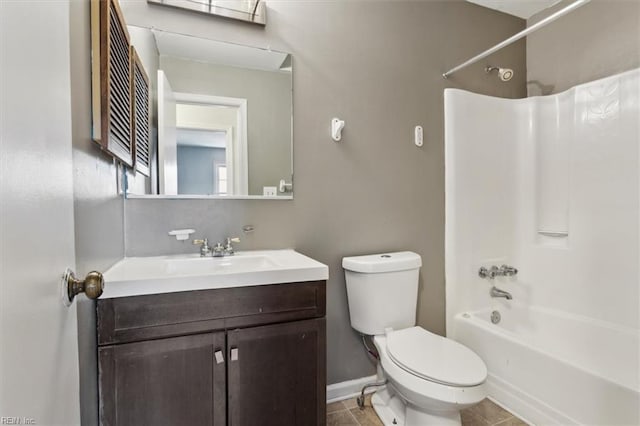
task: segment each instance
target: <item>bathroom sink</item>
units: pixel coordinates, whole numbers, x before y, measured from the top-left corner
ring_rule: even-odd
[[[164,267],[163,270],[165,274],[182,276],[187,275],[215,274],[239,272],[259,271],[279,266],[270,255],[260,254],[253,254],[242,253],[232,256],[216,258],[208,257],[167,258],[161,261]]]
[[[108,298],[209,289],[309,281],[324,280],[328,279],[328,270],[327,266],[293,250],[263,250],[259,251],[238,251],[235,255],[220,258],[208,257],[201,257],[197,254],[183,255],[123,258],[104,273],[105,287],[102,298]]]

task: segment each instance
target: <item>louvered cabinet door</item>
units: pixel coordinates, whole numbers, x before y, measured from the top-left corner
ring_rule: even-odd
[[[135,169],[146,176],[150,176],[150,86],[148,76],[138,55],[133,46],[131,48],[132,67],[133,109],[133,141]]]
[[[93,76],[94,140],[99,143],[102,148],[129,166],[133,166],[134,161],[132,113],[132,91],[130,39],[122,13],[116,0],[92,0],[92,47],[95,59],[99,57],[93,64]],[[99,107],[99,111],[94,110]]]

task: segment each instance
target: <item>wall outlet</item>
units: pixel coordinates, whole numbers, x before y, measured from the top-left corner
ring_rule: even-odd
[[[273,186],[267,186],[263,187],[263,196],[277,196],[277,187]]]

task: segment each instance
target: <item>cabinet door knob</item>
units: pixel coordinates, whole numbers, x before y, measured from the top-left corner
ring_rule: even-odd
[[[219,364],[224,363],[224,359],[223,352],[220,350],[216,351],[215,350],[214,357],[215,355],[216,364]]]
[[[238,348],[231,348],[231,361],[237,361],[238,359]]]

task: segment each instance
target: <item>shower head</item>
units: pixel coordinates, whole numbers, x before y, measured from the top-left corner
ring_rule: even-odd
[[[508,68],[503,68],[491,66],[487,66],[484,71],[488,73],[497,69],[500,80],[505,82],[511,80],[514,74],[513,70]]]

